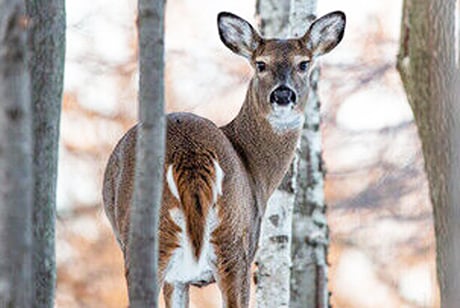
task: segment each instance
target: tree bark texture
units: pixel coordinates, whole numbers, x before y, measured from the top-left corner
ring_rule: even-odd
[[[456,10],[455,14],[456,24],[455,34],[456,42],[456,67],[459,67],[460,65],[460,0],[456,0]]]
[[[56,280],[55,243],[56,193],[59,129],[63,84],[65,52],[65,31],[66,25],[64,0],[29,0],[25,2],[29,21],[29,66],[31,75],[33,116],[34,146],[34,174],[38,175],[34,184],[33,231],[33,259],[34,307],[52,307],[54,303],[54,296]]]
[[[130,304],[132,308],[141,307],[158,307],[157,299],[158,289],[157,281],[158,241],[157,237],[159,210],[162,197],[163,167],[164,161],[165,139],[164,92],[164,16],[165,4],[164,0],[138,0],[139,56],[140,81],[139,88],[139,116],[140,126],[137,145],[135,190],[133,206],[130,216],[130,236],[128,254],[129,270],[128,279]]]
[[[321,160],[320,105],[317,93],[317,87],[319,76],[319,68],[314,68],[311,77],[311,92],[305,112],[306,119],[297,155],[289,171],[279,188],[270,199],[262,225],[260,244],[257,260],[258,267],[256,296],[259,307],[327,307],[329,300],[327,285],[327,254],[328,232],[324,201],[323,184],[324,173]],[[306,32],[314,17],[316,6],[316,0],[292,0],[288,1],[260,0],[257,3],[257,11],[262,34],[267,37],[300,37]]]
[[[321,120],[320,109],[321,104],[318,95],[318,85],[320,74],[320,68],[315,66],[310,77],[310,85],[311,89],[305,112],[305,121],[302,133],[298,157],[298,170],[296,182],[296,194],[294,206],[292,225],[292,237],[291,254],[292,262],[290,288],[290,307],[294,308],[307,307],[315,307],[324,308],[329,307],[328,274],[327,252],[329,240],[329,231],[327,223],[325,198],[324,193],[324,180],[325,172],[322,159],[322,139],[320,129]],[[306,22],[312,23],[315,18],[317,1],[291,0],[291,33],[296,36],[301,35],[305,32]]]
[[[27,64],[27,21],[23,1],[17,0],[0,0],[0,307],[32,307],[32,268],[31,241],[32,237],[31,220],[33,181],[32,150],[33,146],[30,92],[30,79]]]
[[[256,260],[257,268],[256,279],[257,283],[256,296],[257,305],[261,308],[268,307],[288,307],[289,303],[289,281],[291,261],[290,254],[292,213],[295,195],[294,193],[295,183],[296,164],[292,164],[289,172],[291,175],[285,178],[280,188],[276,190],[268,202],[262,223],[258,250]],[[262,36],[266,38],[287,38],[289,34],[290,1],[276,0],[258,0],[256,3],[256,16]]]
[[[436,239],[437,265],[437,273],[440,290],[441,306],[448,308],[458,307],[460,300],[460,207],[460,96],[459,78],[460,74],[457,58],[458,48],[456,40],[456,0],[404,0],[400,47],[397,64],[414,116],[421,141],[433,209]]]

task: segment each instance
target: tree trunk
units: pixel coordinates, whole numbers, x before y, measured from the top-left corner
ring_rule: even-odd
[[[133,206],[131,210],[128,257],[129,267],[128,282],[130,303],[131,307],[157,307],[158,284],[157,286],[158,241],[157,237],[159,210],[162,197],[165,139],[164,86],[164,0],[138,0],[139,51],[140,58],[139,65],[140,74],[139,95],[139,116],[140,126],[137,145],[135,190]]]
[[[323,183],[324,174],[321,161],[320,104],[317,94],[317,85],[320,71],[316,67],[311,76],[311,92],[305,112],[306,118],[298,154],[282,184],[269,201],[262,228],[258,258],[257,289],[256,294],[259,307],[328,307],[327,270],[327,253],[328,233],[324,202]],[[262,34],[268,37],[298,37],[304,34],[313,20],[316,9],[316,0],[268,1],[258,0],[257,7]]]
[[[29,21],[29,45],[30,49],[29,64],[31,75],[33,116],[34,146],[34,174],[39,175],[34,184],[33,231],[33,255],[34,307],[52,307],[54,303],[54,295],[56,276],[55,247],[56,188],[58,151],[59,127],[62,96],[65,52],[65,5],[64,0],[27,0],[26,5]]]
[[[27,63],[27,21],[23,1],[0,0],[0,307],[32,307],[32,270],[31,241],[32,237],[31,220],[33,182],[32,149],[33,145],[30,93],[30,81]]]
[[[425,168],[429,184],[431,201],[433,206],[436,241],[437,263],[437,275],[440,288],[441,306],[448,308],[458,307],[460,300],[460,190],[458,184],[460,180],[460,107],[459,101],[460,93],[459,81],[460,71],[456,60],[457,56],[455,0],[426,0],[422,1],[404,0],[400,47],[398,58],[398,67],[415,119],[421,141],[425,162]]]
[[[300,144],[296,192],[292,229],[292,240],[291,255],[292,259],[290,301],[290,307],[295,308],[308,307],[329,308],[328,273],[327,252],[329,240],[329,231],[327,223],[326,210],[324,195],[324,180],[325,172],[322,159],[322,141],[320,129],[321,120],[320,111],[320,101],[318,95],[318,84],[320,73],[319,67],[316,67],[311,74],[310,83],[311,90],[305,113],[305,122]],[[313,21],[316,10],[316,0],[306,2],[299,0],[293,0],[291,11],[297,13],[292,15],[292,22],[294,33],[302,34],[302,24],[307,20]]]
[[[329,307],[328,274],[327,253],[329,238],[324,195],[324,180],[325,172],[322,159],[322,141],[320,129],[321,120],[320,111],[320,101],[318,95],[318,84],[320,73],[319,67],[315,67],[311,75],[310,80],[311,90],[305,113],[305,122],[300,143],[296,191],[292,227],[292,240],[291,253],[292,261],[290,289],[290,307],[294,308],[309,307],[315,307],[324,308]],[[291,15],[291,32],[295,35],[303,35],[306,21],[313,22],[315,18],[317,0],[304,1],[300,0],[292,0],[291,12],[296,12]]]
[[[291,262],[290,254],[292,210],[294,202],[294,192],[295,182],[291,182],[295,173],[296,164],[292,164],[290,172],[291,176],[287,176],[283,181],[281,187],[277,189],[269,200],[262,223],[259,244],[256,261],[258,267],[256,277],[257,284],[256,295],[257,304],[259,308],[270,307],[288,307],[289,303],[289,274]],[[267,38],[279,37],[286,38],[289,36],[289,22],[290,2],[281,0],[258,0],[256,4],[256,16],[259,22],[259,27],[262,35]]]

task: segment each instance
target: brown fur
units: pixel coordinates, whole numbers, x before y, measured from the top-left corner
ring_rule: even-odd
[[[286,172],[293,157],[300,134],[300,127],[277,132],[267,118],[274,110],[268,98],[276,85],[286,84],[296,91],[298,102],[291,107],[294,113],[303,114],[308,95],[310,73],[298,71],[298,59],[315,60],[312,51],[307,48],[308,32],[302,39],[280,40],[262,40],[252,28],[244,27],[245,22],[230,14],[221,14],[222,18],[237,21],[234,25],[243,28],[226,32],[233,24],[225,24],[220,30],[221,38],[227,46],[245,56],[251,54],[250,61],[252,65],[261,59],[267,63],[267,71],[256,73],[250,83],[246,98],[237,117],[226,126],[219,128],[209,120],[189,113],[175,113],[167,115],[167,133],[165,175],[169,166],[173,165],[173,177],[179,193],[180,201],[175,198],[165,182],[160,213],[159,240],[159,283],[163,285],[168,265],[172,255],[179,246],[179,232],[185,231],[191,241],[195,258],[199,258],[203,244],[204,225],[211,206],[215,206],[218,214],[218,225],[211,235],[210,241],[215,251],[217,271],[209,281],[193,281],[188,283],[201,286],[217,280],[226,307],[247,307],[249,301],[250,269],[257,247],[261,221],[268,199],[278,185]],[[103,193],[105,209],[125,257],[125,270],[129,271],[128,249],[129,215],[134,182],[135,150],[138,126],[134,126],[119,142],[111,155],[105,172]],[[215,159],[224,172],[222,196],[213,204],[213,186],[216,180]],[[170,209],[180,209],[185,217],[187,230],[181,230],[170,215]],[[165,282],[164,293],[167,306],[170,308],[175,286]],[[244,35],[248,42],[239,43],[237,35]],[[343,13],[335,13],[334,18],[338,19]],[[329,40],[325,48],[331,49]]]
[[[183,143],[184,151],[173,153],[172,161],[174,161],[173,170],[173,177],[178,189],[180,200],[180,206],[185,214],[187,229],[187,233],[191,241],[192,247],[196,260],[198,260],[200,255],[204,233],[205,222],[209,208],[213,202],[213,183],[216,177],[214,166],[214,162],[217,158],[213,151],[208,149],[202,148],[189,140]]]

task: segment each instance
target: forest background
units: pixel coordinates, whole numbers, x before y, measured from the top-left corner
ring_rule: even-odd
[[[438,293],[436,279],[432,214],[420,145],[412,114],[396,68],[402,8],[402,0],[381,2],[352,0],[346,2],[337,0],[326,1],[318,0],[318,16],[334,10],[343,10],[347,15],[347,30],[342,44],[322,61],[320,96],[322,103],[322,127],[325,165],[327,170],[325,186],[331,242],[329,250],[331,302],[336,307],[438,307]],[[137,45],[135,27],[136,1],[95,0],[90,3],[83,1],[67,1],[67,48],[58,179],[57,263],[58,273],[56,299],[58,307],[125,307],[127,302],[121,255],[102,210],[101,197],[102,174],[109,154],[120,137],[135,122],[137,111]],[[256,24],[254,17],[255,1],[168,0],[166,15],[166,111],[190,111],[209,118],[219,124],[225,124],[235,116],[241,104],[251,72],[245,61],[231,54],[221,43],[217,35],[216,16],[219,11],[231,11]],[[192,307],[215,307],[220,301],[215,285],[198,292],[192,292]]]

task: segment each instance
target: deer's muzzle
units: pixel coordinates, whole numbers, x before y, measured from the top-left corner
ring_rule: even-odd
[[[294,91],[288,87],[284,85],[282,85],[273,90],[273,91],[270,95],[270,102],[273,104],[277,104],[283,106],[296,103],[296,95]]]

